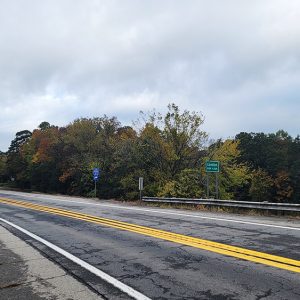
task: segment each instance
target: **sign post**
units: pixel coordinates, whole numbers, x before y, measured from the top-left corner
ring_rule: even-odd
[[[206,178],[207,190],[207,197],[209,200],[209,174],[206,174]]]
[[[140,202],[142,200],[142,196],[143,184],[143,177],[139,177],[139,188]]]
[[[207,174],[207,198],[209,198],[209,173],[215,173],[215,189],[216,199],[218,199],[219,189],[218,184],[219,186],[218,179],[218,174],[220,171],[220,162],[218,161],[206,161],[205,166],[205,170]]]
[[[97,182],[99,179],[100,173],[100,169],[98,168],[94,168],[93,171],[94,188],[95,197],[97,197]]]
[[[216,187],[216,199],[218,199],[219,190],[218,183],[218,173],[215,173]]]

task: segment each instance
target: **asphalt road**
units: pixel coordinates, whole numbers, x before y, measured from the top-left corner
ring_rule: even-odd
[[[101,296],[88,288],[85,284],[77,280],[56,264],[40,254],[39,252],[4,228],[0,225],[0,299],[11,300],[36,300],[53,299],[57,300],[64,299],[81,300],[85,299],[94,300],[104,300]]]
[[[0,202],[0,217],[20,226],[69,252],[152,299],[300,299],[300,273],[286,269],[218,253],[213,250],[206,250],[157,237],[151,236],[100,224],[93,223],[78,219],[6,204]],[[21,200],[31,203],[67,210],[162,230],[183,235],[207,240],[300,261],[300,220],[284,218],[234,215],[192,211],[132,206],[106,201],[22,193],[6,191],[0,191],[0,197]],[[97,290],[107,287],[84,270],[78,270],[76,276]],[[122,294],[111,292],[112,298],[123,298]]]

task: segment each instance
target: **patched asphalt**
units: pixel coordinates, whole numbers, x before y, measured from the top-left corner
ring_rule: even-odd
[[[0,216],[48,240],[141,292],[152,299],[300,299],[300,278],[299,273],[295,273],[198,249],[129,232],[31,210],[0,204]],[[32,202],[50,206],[53,206],[127,222],[165,230],[264,252],[300,260],[300,231],[280,228],[266,227],[220,220],[193,218],[183,215],[194,214],[206,217],[224,218],[284,226],[293,226],[300,229],[300,221],[284,218],[276,218],[243,216],[205,213],[180,210],[168,210],[171,212],[182,213],[182,216],[155,213],[158,209],[147,208],[143,211],[123,209],[120,205],[109,202],[102,202],[107,206],[95,206],[82,203],[62,202],[58,199],[75,199],[71,198],[40,195],[35,196],[12,193],[13,199],[26,199],[32,196]],[[96,279],[77,269],[77,273],[81,280],[97,290],[102,290]],[[6,193],[2,197],[11,197]],[[86,202],[93,203],[90,199]],[[78,201],[85,201],[77,198]]]

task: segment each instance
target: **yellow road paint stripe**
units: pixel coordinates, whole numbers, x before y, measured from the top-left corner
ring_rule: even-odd
[[[51,209],[56,212],[58,211],[67,213],[68,214],[75,214],[76,217],[80,216],[90,218],[87,220],[94,220],[101,221],[101,224],[106,223],[106,225],[114,225],[118,224],[124,226],[122,227],[128,228],[128,224],[132,228],[150,231],[156,234],[169,235],[171,234],[172,236],[177,237],[183,240],[192,241],[198,243],[200,242],[211,246],[218,247],[229,250],[255,256],[261,256],[261,252],[259,252],[242,248],[219,243],[206,240],[201,240],[201,239],[169,232],[147,227],[142,226],[123,222],[115,220],[102,218],[89,215],[56,208],[38,205],[26,202],[17,201],[15,202],[19,204],[24,203],[27,207],[31,206],[32,207],[36,207],[40,209]],[[300,261],[284,258],[280,261],[290,264],[300,266]],[[272,260],[277,260],[278,256],[263,253],[263,257]],[[10,199],[9,202],[13,202]]]
[[[106,219],[85,214],[70,211],[62,209],[58,209],[53,207],[42,206],[26,202],[16,201],[15,203],[19,204],[24,203],[26,207],[35,207],[40,209],[38,210],[51,210],[55,212],[64,212],[70,215],[71,214],[76,217],[81,216],[89,218],[89,220],[95,220],[104,222],[108,225],[113,225],[117,224],[124,225],[141,229],[147,229],[148,231],[152,231],[156,233],[159,233],[176,236],[182,239],[193,240],[197,242],[203,242],[218,247],[226,248],[232,251],[235,251],[253,255],[258,255],[258,256],[262,253],[237,247],[227,245],[219,243],[206,240],[202,240],[198,238],[194,238],[189,236],[186,236],[169,232],[155,229],[147,227],[137,225],[110,219]],[[285,263],[295,264],[300,266],[300,262],[295,260],[288,259],[284,259]],[[268,254],[269,259],[276,259],[279,257]],[[10,199],[9,202],[13,202]]]
[[[7,204],[39,211],[71,218],[106,226],[128,231],[160,239],[209,251],[254,262],[271,266],[278,268],[300,273],[300,261],[278,256],[234,246],[224,244],[194,237],[187,236],[162,230],[157,229],[105,218],[90,215],[58,208],[45,206],[31,203],[26,201],[15,200],[6,198],[0,198],[0,202]]]

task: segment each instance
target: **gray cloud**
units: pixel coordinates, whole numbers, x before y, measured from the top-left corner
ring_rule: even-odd
[[[63,126],[79,116],[115,115],[126,124],[137,117],[139,111],[155,108],[162,111],[170,101],[176,102],[181,108],[202,111],[206,117],[205,129],[215,138],[232,136],[241,131],[273,131],[283,128],[295,135],[299,132],[297,112],[300,108],[299,90],[300,76],[300,40],[300,2],[294,1],[199,1],[68,1],[0,0],[0,136],[0,149],[6,150],[16,131],[35,128],[44,120]]]

